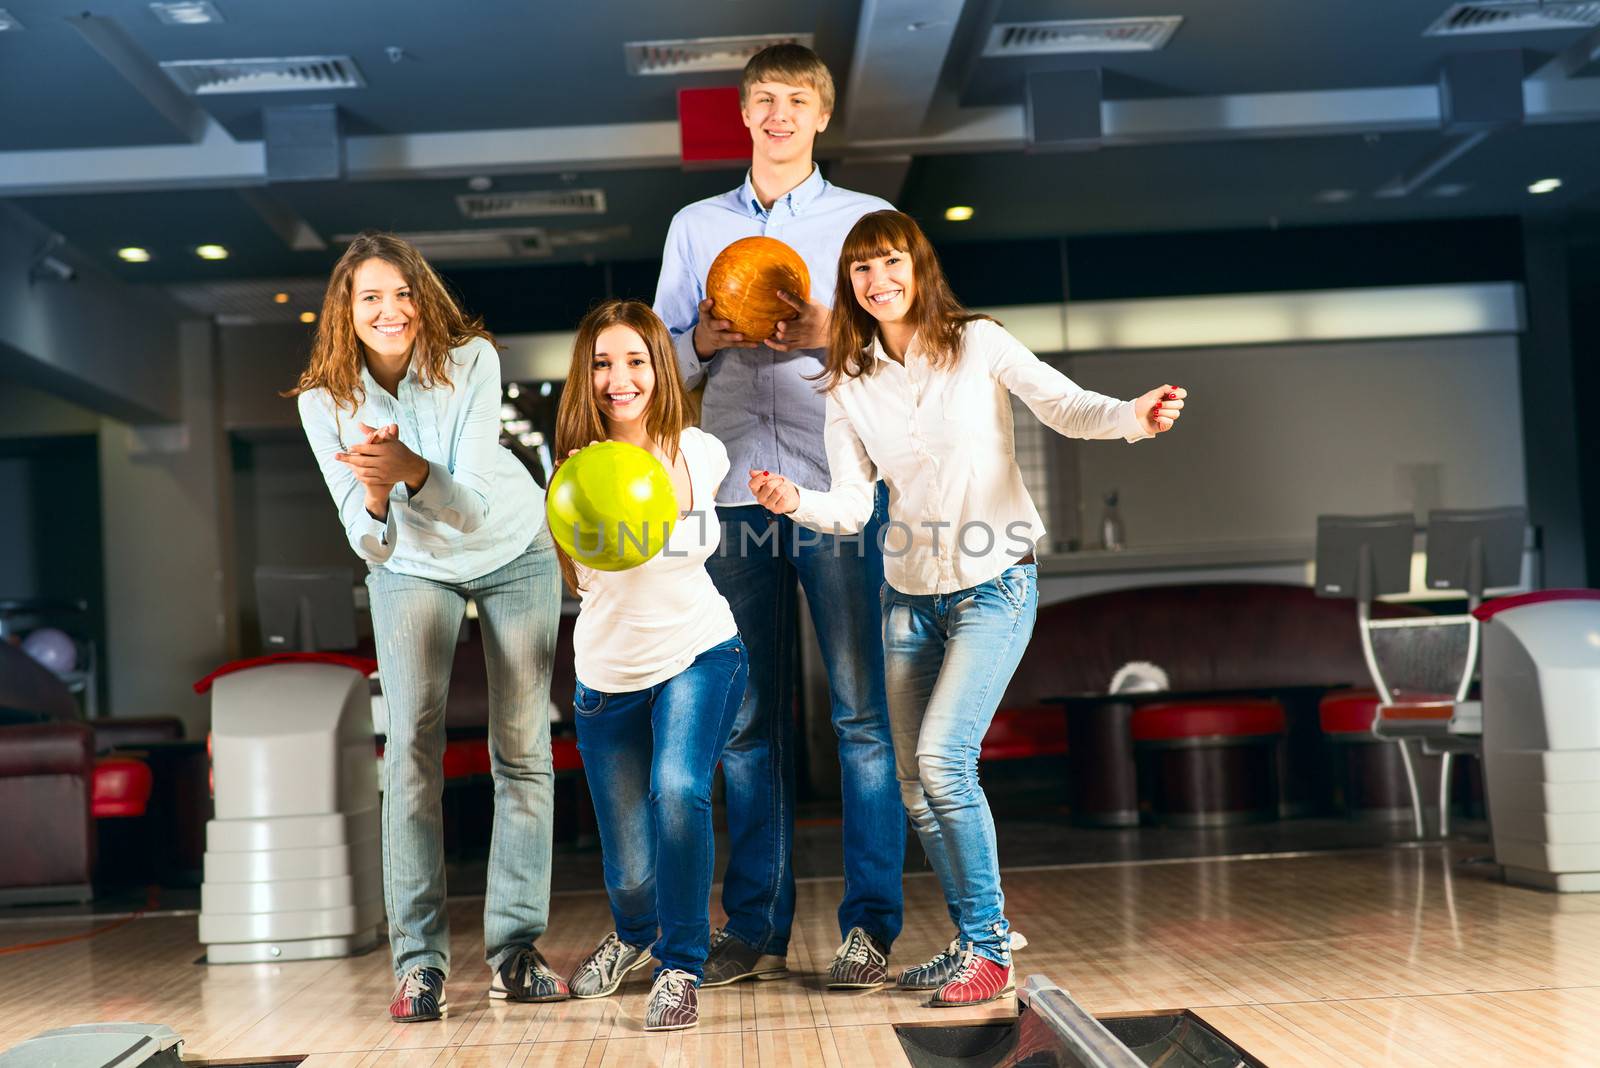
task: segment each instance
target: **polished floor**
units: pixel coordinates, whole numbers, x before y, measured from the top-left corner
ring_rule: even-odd
[[[1020,975],[1044,973],[1098,1015],[1189,1009],[1268,1065],[1464,1065],[1597,1063],[1595,1019],[1600,1019],[1600,896],[1559,895],[1501,884],[1480,843],[1455,843],[1257,858],[1189,859],[1007,870],[1008,915],[1033,944],[1018,956]],[[186,1037],[186,1058],[201,1061],[309,1054],[308,1068],[411,1065],[904,1065],[892,1024],[990,1018],[1015,1012],[1010,1000],[976,1011],[928,1010],[919,996],[890,990],[846,995],[826,993],[818,981],[838,940],[832,917],[841,882],[814,878],[802,883],[789,981],[705,991],[697,1031],[650,1037],[640,1031],[648,980],[642,972],[611,1000],[527,1007],[489,1001],[475,898],[453,901],[455,971],[449,984],[451,1016],[438,1024],[394,1025],[384,1013],[392,985],[386,956],[277,965],[203,966],[191,915],[149,915],[91,937],[13,953],[5,948],[79,935],[108,922],[105,916],[0,919],[0,1050],[40,1030],[79,1022],[132,1019],[169,1024]],[[567,968],[610,926],[601,893],[559,892],[543,948],[556,967]],[[893,959],[900,964],[928,954],[950,937],[933,879],[907,877],[908,920]]]

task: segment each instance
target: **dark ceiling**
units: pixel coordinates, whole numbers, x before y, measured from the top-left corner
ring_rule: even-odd
[[[674,209],[737,184],[740,168],[687,169],[670,160],[589,159],[584,166],[490,167],[494,191],[597,188],[607,197],[604,215],[474,223],[458,210],[471,165],[406,168],[369,180],[265,183],[264,177],[218,182],[167,167],[141,187],[117,170],[165,152],[197,150],[126,63],[331,54],[353,56],[367,84],[354,90],[205,96],[187,101],[239,143],[258,140],[264,106],[337,104],[345,138],[461,133],[481,144],[543,144],[540,132],[581,127],[604,134],[625,124],[673,122],[678,88],[736,83],[736,72],[644,77],[626,72],[625,41],[809,32],[843,84],[840,108],[820,151],[831,167],[848,167],[868,142],[900,141],[911,161],[893,181],[894,199],[943,242],[1529,215],[1555,219],[1600,205],[1600,79],[1593,61],[1561,84],[1567,97],[1492,135],[1396,197],[1378,194],[1398,177],[1419,172],[1452,137],[1412,114],[1452,53],[1514,49],[1533,78],[1600,42],[1600,31],[1586,28],[1442,38],[1422,36],[1450,0],[1177,0],[1133,8],[1123,0],[927,0],[931,24],[953,28],[927,57],[925,85],[888,78],[862,59],[899,46],[890,3],[804,0],[778,5],[734,0],[558,5],[516,0],[280,0],[267,4],[212,0],[224,23],[189,27],[161,24],[143,0],[81,0],[69,10],[56,0],[0,0],[24,29],[0,33],[0,195],[64,236],[77,254],[132,282],[182,283],[312,278],[328,269],[340,236],[373,226],[413,233],[535,224],[551,234],[603,227],[602,239],[500,267],[646,261],[656,256]],[[1111,140],[1096,151],[1029,153],[1015,136],[997,145],[961,132],[969,117],[1018,115],[1030,71],[1099,66],[1108,104],[1206,106],[1158,134]],[[1182,15],[1184,23],[1162,51],[1000,59],[978,58],[994,22],[1140,15]],[[910,139],[864,120],[846,130],[850,93],[930,112]],[[121,70],[84,32],[84,14],[127,42]],[[1285,117],[1270,129],[1239,127],[1234,108],[1268,101]],[[285,237],[284,218],[320,237],[325,248],[296,252]],[[122,149],[97,183],[99,163],[52,149]],[[201,262],[191,251],[202,242],[227,245],[228,260]],[[124,244],[150,249],[152,262],[125,265],[114,254]],[[945,223],[943,209],[957,203],[975,208],[971,222]],[[1531,196],[1528,184],[1552,176],[1565,183],[1555,194]],[[1326,118],[1356,105],[1367,110],[1336,125]],[[608,139],[626,157],[625,137]]]

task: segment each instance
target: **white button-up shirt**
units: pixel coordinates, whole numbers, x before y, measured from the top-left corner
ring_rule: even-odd
[[[1031,551],[1046,531],[1015,460],[1010,394],[1015,394],[1047,426],[1068,437],[1136,441],[1150,436],[1138,421],[1133,403],[1086,390],[1043,362],[993,320],[968,323],[954,364],[934,371],[914,339],[902,365],[889,357],[876,339],[869,353],[871,373],[844,379],[828,394],[825,440],[832,481],[826,493],[800,487],[794,520],[820,532],[857,532],[872,515],[874,482],[881,477],[889,488],[889,520],[883,536],[886,580],[896,590],[910,595],[947,594],[990,580]]]
[[[452,385],[421,386],[415,367],[409,368],[392,396],[362,367],[364,398],[354,413],[338,409],[325,389],[301,393],[297,401],[302,424],[352,548],[370,565],[441,582],[462,582],[485,575],[521,555],[544,524],[544,494],[522,463],[499,443],[501,392],[499,353],[488,340],[476,338],[450,352]],[[402,443],[429,463],[429,478],[414,496],[402,482],[391,490],[386,521],[375,520],[365,509],[365,489],[351,469],[333,456],[365,440],[358,423],[376,428],[395,423]]]

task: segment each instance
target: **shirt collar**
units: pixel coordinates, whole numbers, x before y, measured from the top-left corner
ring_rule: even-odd
[[[899,365],[897,361],[893,360],[888,354],[882,343],[880,335],[875,332],[869,347],[870,356],[876,360]],[[915,333],[907,347],[906,357],[917,354],[917,337]]]
[[[793,189],[775,200],[773,207],[786,206],[791,215],[801,215],[828,187],[829,183],[823,178],[819,167],[814,163],[809,177]],[[752,173],[748,171],[741,190],[741,200],[757,218],[770,214],[762,205],[753,185]]]
[[[362,384],[367,394],[381,393],[388,395],[386,391],[379,385],[371,374],[364,357],[361,360],[360,371]],[[415,359],[408,363],[407,370],[399,385],[410,385],[417,388],[420,383]]]

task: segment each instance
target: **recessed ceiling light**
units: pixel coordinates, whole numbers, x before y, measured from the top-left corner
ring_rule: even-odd
[[[520,389],[516,381],[508,384],[505,391],[505,395],[510,398],[515,399],[520,396]]]
[[[312,311],[303,311],[299,316],[300,321],[307,324],[314,323],[317,317],[316,313]]]
[[[273,295],[273,303],[282,304],[288,303],[290,299],[290,295],[286,292],[278,292]]]
[[[1528,186],[1528,193],[1533,194],[1543,194],[1552,192],[1562,187],[1562,180],[1558,178],[1546,178],[1535,181]]]
[[[470,190],[476,192],[485,192],[493,188],[493,178],[481,175],[468,178],[467,185]]]
[[[541,397],[549,397],[552,392],[552,383],[547,381],[541,383],[539,392]]]
[[[225,247],[217,244],[203,244],[195,248],[195,254],[202,259],[211,260],[222,260],[228,258],[229,252]]]
[[[969,206],[959,205],[948,207],[944,213],[944,217],[947,221],[958,222],[970,220],[974,214],[974,209]]]
[[[149,251],[143,248],[130,246],[117,249],[117,256],[125,262],[134,263],[142,263],[149,262],[151,258]]]
[[[1428,191],[1428,195],[1441,198],[1452,198],[1462,195],[1470,189],[1470,185],[1463,183],[1440,183]]]
[[[150,9],[160,21],[166,24],[187,26],[220,23],[224,21],[219,11],[210,3],[205,0],[181,0],[181,2],[160,2],[150,3]]]
[[[1353,191],[1346,189],[1325,189],[1314,194],[1313,199],[1316,203],[1329,204],[1342,203],[1353,199],[1354,195]]]
[[[20,22],[7,10],[0,8],[0,32],[7,31],[19,31],[24,28]]]

